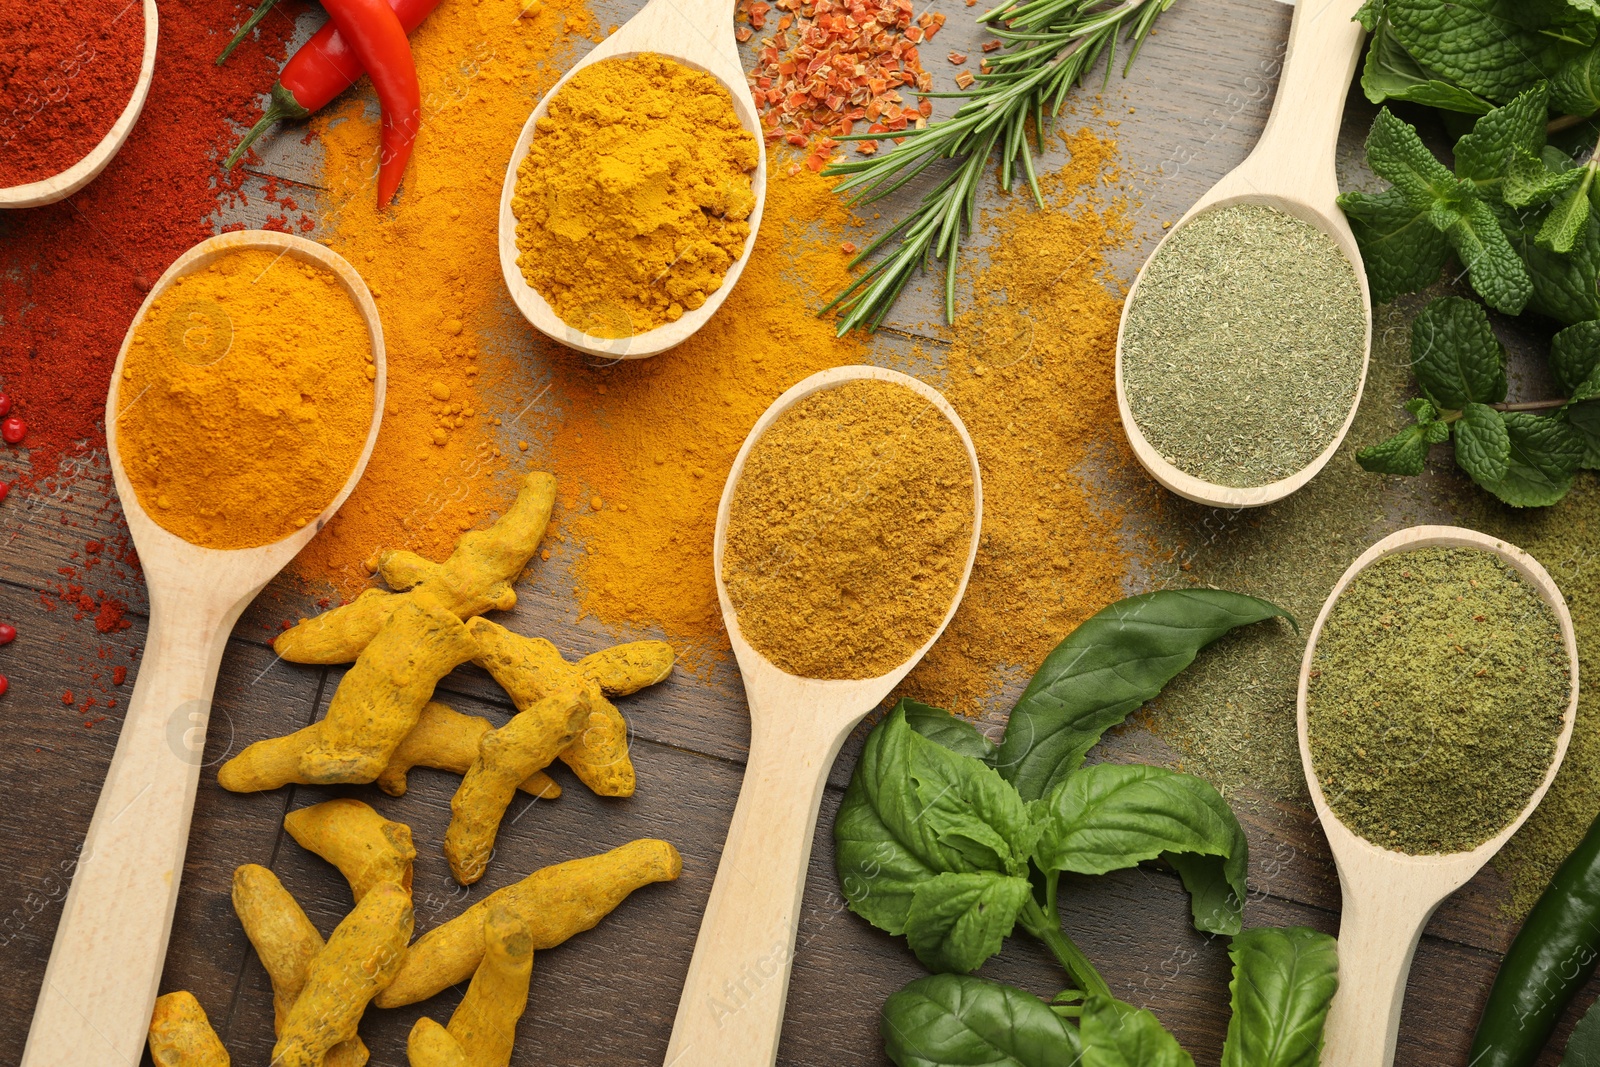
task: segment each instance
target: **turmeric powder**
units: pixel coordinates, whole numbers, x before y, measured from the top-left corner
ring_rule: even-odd
[[[594,336],[620,338],[653,329],[703,305],[745,250],[756,200],[750,181],[759,159],[758,141],[739,122],[730,94],[714,77],[659,55],[649,53],[597,62],[578,71],[551,100],[519,171],[511,208],[517,220],[518,263],[526,280],[568,325]]]
[[[243,928],[271,982],[274,996],[274,1033],[281,1034],[286,1018],[304,987],[312,959],[323,949],[324,940],[295,900],[271,870],[251,863],[237,867],[232,880],[232,903]],[[323,1067],[364,1067],[370,1056],[360,1037],[351,1037],[330,1049]]]
[[[605,853],[540,869],[519,882],[496,891],[451,920],[429,931],[409,947],[398,974],[373,1002],[382,1009],[414,1004],[470,977],[483,960],[486,945],[484,927],[486,913],[498,904],[510,908],[529,926],[534,951],[554,948],[576,934],[591,929],[635,890],[650,883],[676,880],[682,872],[682,860],[677,850],[666,841],[643,838]]]
[[[889,673],[929,640],[944,621],[964,577],[974,534],[976,472],[956,428],[933,404],[902,384],[863,378],[812,393],[792,405],[765,430],[748,455],[731,499],[722,568],[724,582],[743,637],[782,670],[806,678],[870,678]]]
[[[231,1059],[211,1025],[203,1009],[194,996],[186,991],[176,991],[157,998],[149,1028],[148,1041],[152,1061],[158,1067],[230,1067]]]
[[[408,825],[386,819],[368,805],[352,798],[340,798],[290,812],[284,817],[284,827],[297,843],[335,866],[349,883],[354,899],[358,902],[374,887],[385,882],[394,882],[410,893],[412,883],[412,864],[416,854]]]
[[[394,592],[367,590],[352,602],[298,623],[273,641],[275,653],[289,662],[331,664],[353,661],[373,638],[401,602],[427,596],[462,620],[492,610],[510,610],[518,599],[512,586],[542,541],[555,500],[555,479],[548,474],[534,470],[527,475],[512,506],[489,528],[464,534],[444,563],[434,563],[408,551],[387,551],[378,557],[377,569]]]
[[[281,255],[263,250],[233,250],[196,272],[180,277],[153,302],[129,344],[119,384],[115,436],[122,465],[143,509],[164,529],[193,544],[216,549],[250,548],[276,542],[314,521],[342,490],[364,447],[372,420],[375,367],[367,325],[336,274],[292,252]]]
[[[399,972],[413,928],[413,911],[410,893],[393,882],[383,882],[366,894],[334,931],[323,948],[311,961],[303,989],[290,1011],[272,1052],[272,1067],[322,1067],[330,1049],[354,1037],[361,1015],[373,997],[388,987]]]

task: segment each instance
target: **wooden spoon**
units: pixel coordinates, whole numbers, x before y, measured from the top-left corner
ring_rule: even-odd
[[[120,116],[97,145],[87,155],[65,170],[48,178],[20,185],[0,188],[0,209],[25,208],[47,205],[72,195],[99,175],[119,151],[140,116],[152,81],[159,34],[156,0],[143,0],[145,39],[139,75],[131,95]]]
[[[1363,553],[1342,576],[1327,599],[1310,634],[1299,677],[1297,719],[1299,750],[1313,803],[1339,870],[1343,906],[1338,944],[1340,983],[1326,1023],[1322,1067],[1388,1067],[1393,1061],[1408,971],[1425,925],[1441,901],[1469,880],[1511,837],[1543,799],[1561,764],[1571,738],[1578,698],[1578,659],[1573,626],[1564,598],[1544,568],[1535,559],[1510,544],[1469,529],[1443,526],[1417,526],[1392,534]],[[1570,664],[1571,692],[1553,757],[1544,779],[1515,819],[1492,838],[1468,852],[1417,856],[1383,849],[1350,831],[1330,809],[1311,758],[1308,741],[1307,690],[1316,642],[1335,602],[1358,573],[1384,555],[1430,546],[1468,547],[1491,551],[1525,578],[1555,614]]]
[[[948,625],[965,591],[978,545],[982,518],[981,477],[975,448],[959,416],[939,392],[904,373],[868,366],[851,366],[819,372],[786,391],[757,421],[734,462],[719,507],[714,546],[717,589],[723,617],[745,686],[753,726],[747,768],[681,998],[665,1063],[678,1067],[768,1067],[776,1061],[801,903],[819,808],[827,776],[848,733],[920,660]],[[816,392],[865,378],[904,385],[930,401],[953,425],[965,447],[973,478],[974,506],[972,536],[961,582],[936,632],[904,662],[886,675],[862,680],[822,680],[797,677],[781,670],[744,639],[721,575],[730,507],[746,461],[760,436],[791,406]]]
[[[763,133],[734,39],[733,4],[730,0],[651,0],[644,8],[580,60],[541,100],[527,120],[511,154],[502,193],[499,218],[499,249],[503,275],[514,303],[533,326],[548,337],[576,350],[610,361],[651,357],[684,342],[713,316],[735,284],[753,251],[765,201],[767,162]],[[539,120],[547,114],[550,102],[579,70],[597,62],[647,53],[659,54],[715,77],[729,93],[741,125],[756,139],[759,155],[751,186],[756,199],[743,252],[728,270],[721,285],[699,308],[686,312],[677,320],[631,336],[611,338],[592,335],[561,320],[544,296],[526,282],[517,261],[516,221],[511,206],[519,169],[528,152]],[[628,322],[624,308],[614,308],[619,324]]]
[[[1196,202],[1162,240],[1139,273],[1125,303],[1119,333],[1116,367],[1116,390],[1121,421],[1137,459],[1159,483],[1176,494],[1201,504],[1231,508],[1256,507],[1281,499],[1306,484],[1332,458],[1347,433],[1360,402],[1371,349],[1371,300],[1360,252],[1336,198],[1335,150],[1346,95],[1360,51],[1364,30],[1353,18],[1363,0],[1330,0],[1320,3],[1303,2],[1296,5],[1273,110],[1252,153]],[[1213,484],[1179,469],[1148,441],[1135,421],[1126,395],[1122,348],[1129,313],[1150,263],[1159,257],[1165,244],[1193,217],[1208,210],[1238,204],[1264,204],[1305,221],[1330,236],[1353,267],[1359,283],[1366,323],[1361,371],[1346,419],[1325,449],[1302,470],[1265,486],[1241,488]]]
[[[243,610],[274,575],[326,524],[360,479],[377,438],[386,389],[385,354],[380,319],[369,290],[354,268],[331,250],[299,237],[262,230],[216,235],[186,252],[162,275],[142,305],[120,349],[107,403],[107,448],[118,494],[146,577],[150,606],[149,628],[141,664],[116,747],[68,892],[22,1062],[25,1067],[78,1067],[139,1062],[160,979],[182,871],[213,689],[228,635]],[[278,542],[252,549],[223,551],[194,546],[162,528],[147,514],[125,474],[118,446],[119,383],[131,340],[153,303],[177,278],[201,270],[226,253],[250,249],[267,250],[314,263],[335,274],[367,323],[376,370],[371,427],[364,448],[341,491],[315,521]]]

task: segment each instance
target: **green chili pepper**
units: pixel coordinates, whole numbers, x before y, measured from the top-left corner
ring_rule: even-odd
[[[1534,1063],[1572,998],[1588,981],[1600,960],[1600,818],[1596,819],[1577,848],[1563,863],[1529,915],[1502,962],[1477,1029],[1469,1062],[1475,1067],[1526,1067]]]

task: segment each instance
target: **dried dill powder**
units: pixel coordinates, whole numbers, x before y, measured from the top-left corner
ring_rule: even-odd
[[[960,583],[970,545],[974,515],[972,471],[965,448],[953,426],[932,404],[908,388],[879,380],[858,380],[816,393],[795,404],[766,430],[750,453],[731,502],[722,574],[745,639],[787,673],[813,678],[867,678],[885,674],[908,658],[940,625]]]
[[[1340,820],[1355,833],[1383,847],[1412,854],[1467,852],[1494,835],[1517,816],[1547,772],[1569,695],[1568,665],[1555,616],[1532,587],[1489,552],[1467,548],[1430,547],[1389,555],[1368,566],[1347,587],[1328,616],[1315,651],[1307,698],[1309,748],[1327,801]]]
[[[1123,335],[1122,362],[1127,403],[1148,442],[1181,470],[1215,484],[1246,488],[1268,484],[1300,471],[1328,446],[1349,412],[1360,376],[1367,329],[1358,278],[1332,239],[1308,223],[1264,205],[1238,204],[1207,211],[1184,225],[1149,263],[1128,313]]]

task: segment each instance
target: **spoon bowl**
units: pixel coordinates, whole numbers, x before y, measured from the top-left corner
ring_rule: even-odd
[[[1349,567],[1330,593],[1311,631],[1300,670],[1297,697],[1297,727],[1300,756],[1314,807],[1339,871],[1342,899],[1339,951],[1340,985],[1326,1019],[1323,1067],[1388,1067],[1393,1061],[1407,975],[1425,924],[1441,902],[1475,875],[1517,831],[1542,800],[1558,772],[1571,739],[1578,699],[1578,659],[1573,626],[1564,598],[1546,570],[1535,559],[1508,543],[1468,529],[1442,526],[1417,526],[1395,533],[1372,546]],[[1311,757],[1308,739],[1307,692],[1316,644],[1334,604],[1355,577],[1376,560],[1394,553],[1435,546],[1475,548],[1493,553],[1527,580],[1555,615],[1570,665],[1570,695],[1549,769],[1519,814],[1493,837],[1470,851],[1449,854],[1411,855],[1382,848],[1349,830],[1330,808]]]
[[[0,209],[17,209],[49,205],[74,194],[100,174],[120,150],[140,116],[152,82],[159,34],[156,0],[142,0],[145,33],[143,51],[139,74],[132,93],[120,116],[100,141],[90,152],[67,169],[47,178],[14,186],[0,188]]]
[[[1115,382],[1120,419],[1135,456],[1158,483],[1180,496],[1203,505],[1231,508],[1257,507],[1284,498],[1310,481],[1339,450],[1359,407],[1371,351],[1372,316],[1370,291],[1357,244],[1337,200],[1335,149],[1345,94],[1359,56],[1364,30],[1353,18],[1362,0],[1332,0],[1325,4],[1296,4],[1274,106],[1257,144],[1248,157],[1204,194],[1168,232],[1143,265],[1126,299],[1119,328]],[[1174,466],[1146,437],[1134,419],[1125,389],[1123,347],[1129,315],[1150,264],[1158,259],[1167,243],[1190,221],[1204,212],[1237,204],[1263,204],[1302,220],[1331,237],[1354,271],[1359,284],[1366,326],[1360,373],[1346,418],[1329,444],[1303,469],[1266,485],[1243,488],[1214,484]]]
[[[508,164],[499,210],[499,251],[503,277],[514,303],[529,322],[544,335],[571,348],[609,362],[653,356],[680,344],[705,324],[719,308],[741,274],[754,247],[765,201],[767,166],[764,137],[733,34],[733,4],[725,0],[652,0],[639,12],[571,68],[542,98],[524,125]],[[595,63],[642,54],[655,53],[712,76],[729,93],[739,122],[756,140],[759,158],[751,181],[756,204],[749,217],[749,233],[740,256],[727,271],[720,287],[698,308],[684,313],[678,320],[626,337],[606,337],[590,334],[563,321],[540,292],[527,283],[518,264],[517,221],[511,206],[520,166],[528,154],[539,120],[546,116],[551,101],[580,70]],[[625,319],[627,314],[619,307],[617,317]]]
[[[102,791],[72,878],[22,1062],[27,1067],[76,1067],[85,1063],[138,1063],[160,979],[182,871],[212,695],[222,654],[233,625],[258,593],[330,519],[356,485],[376,443],[387,385],[382,327],[371,295],[356,269],[330,250],[300,237],[267,231],[241,231],[212,237],[184,253],[155,283],[129,328],[112,375],[106,421],[108,453],[118,494],[145,575],[150,601],[149,628],[141,664]],[[131,342],[155,300],[179,278],[203,269],[220,257],[241,250],[263,250],[315,264],[335,275],[367,324],[376,372],[371,423],[364,447],[343,487],[314,521],[277,542],[254,548],[224,551],[190,544],[163,528],[147,513],[123,470],[117,431],[120,382]]]
[[[982,520],[982,487],[976,450],[958,414],[938,391],[907,375],[873,366],[852,366],[819,372],[786,391],[757,421],[732,465],[718,511],[713,555],[719,603],[747,693],[752,729],[747,768],[680,1001],[666,1063],[678,1067],[770,1067],[776,1059],[806,872],[826,778],[848,734],[909,672],[944,631],[964,595],[978,547]],[[721,573],[731,504],[746,461],[764,432],[794,404],[820,391],[862,379],[891,382],[913,390],[934,405],[956,430],[965,448],[973,479],[974,507],[972,534],[961,580],[937,629],[912,655],[889,673],[869,679],[829,680],[803,678],[784,672],[745,640]]]

